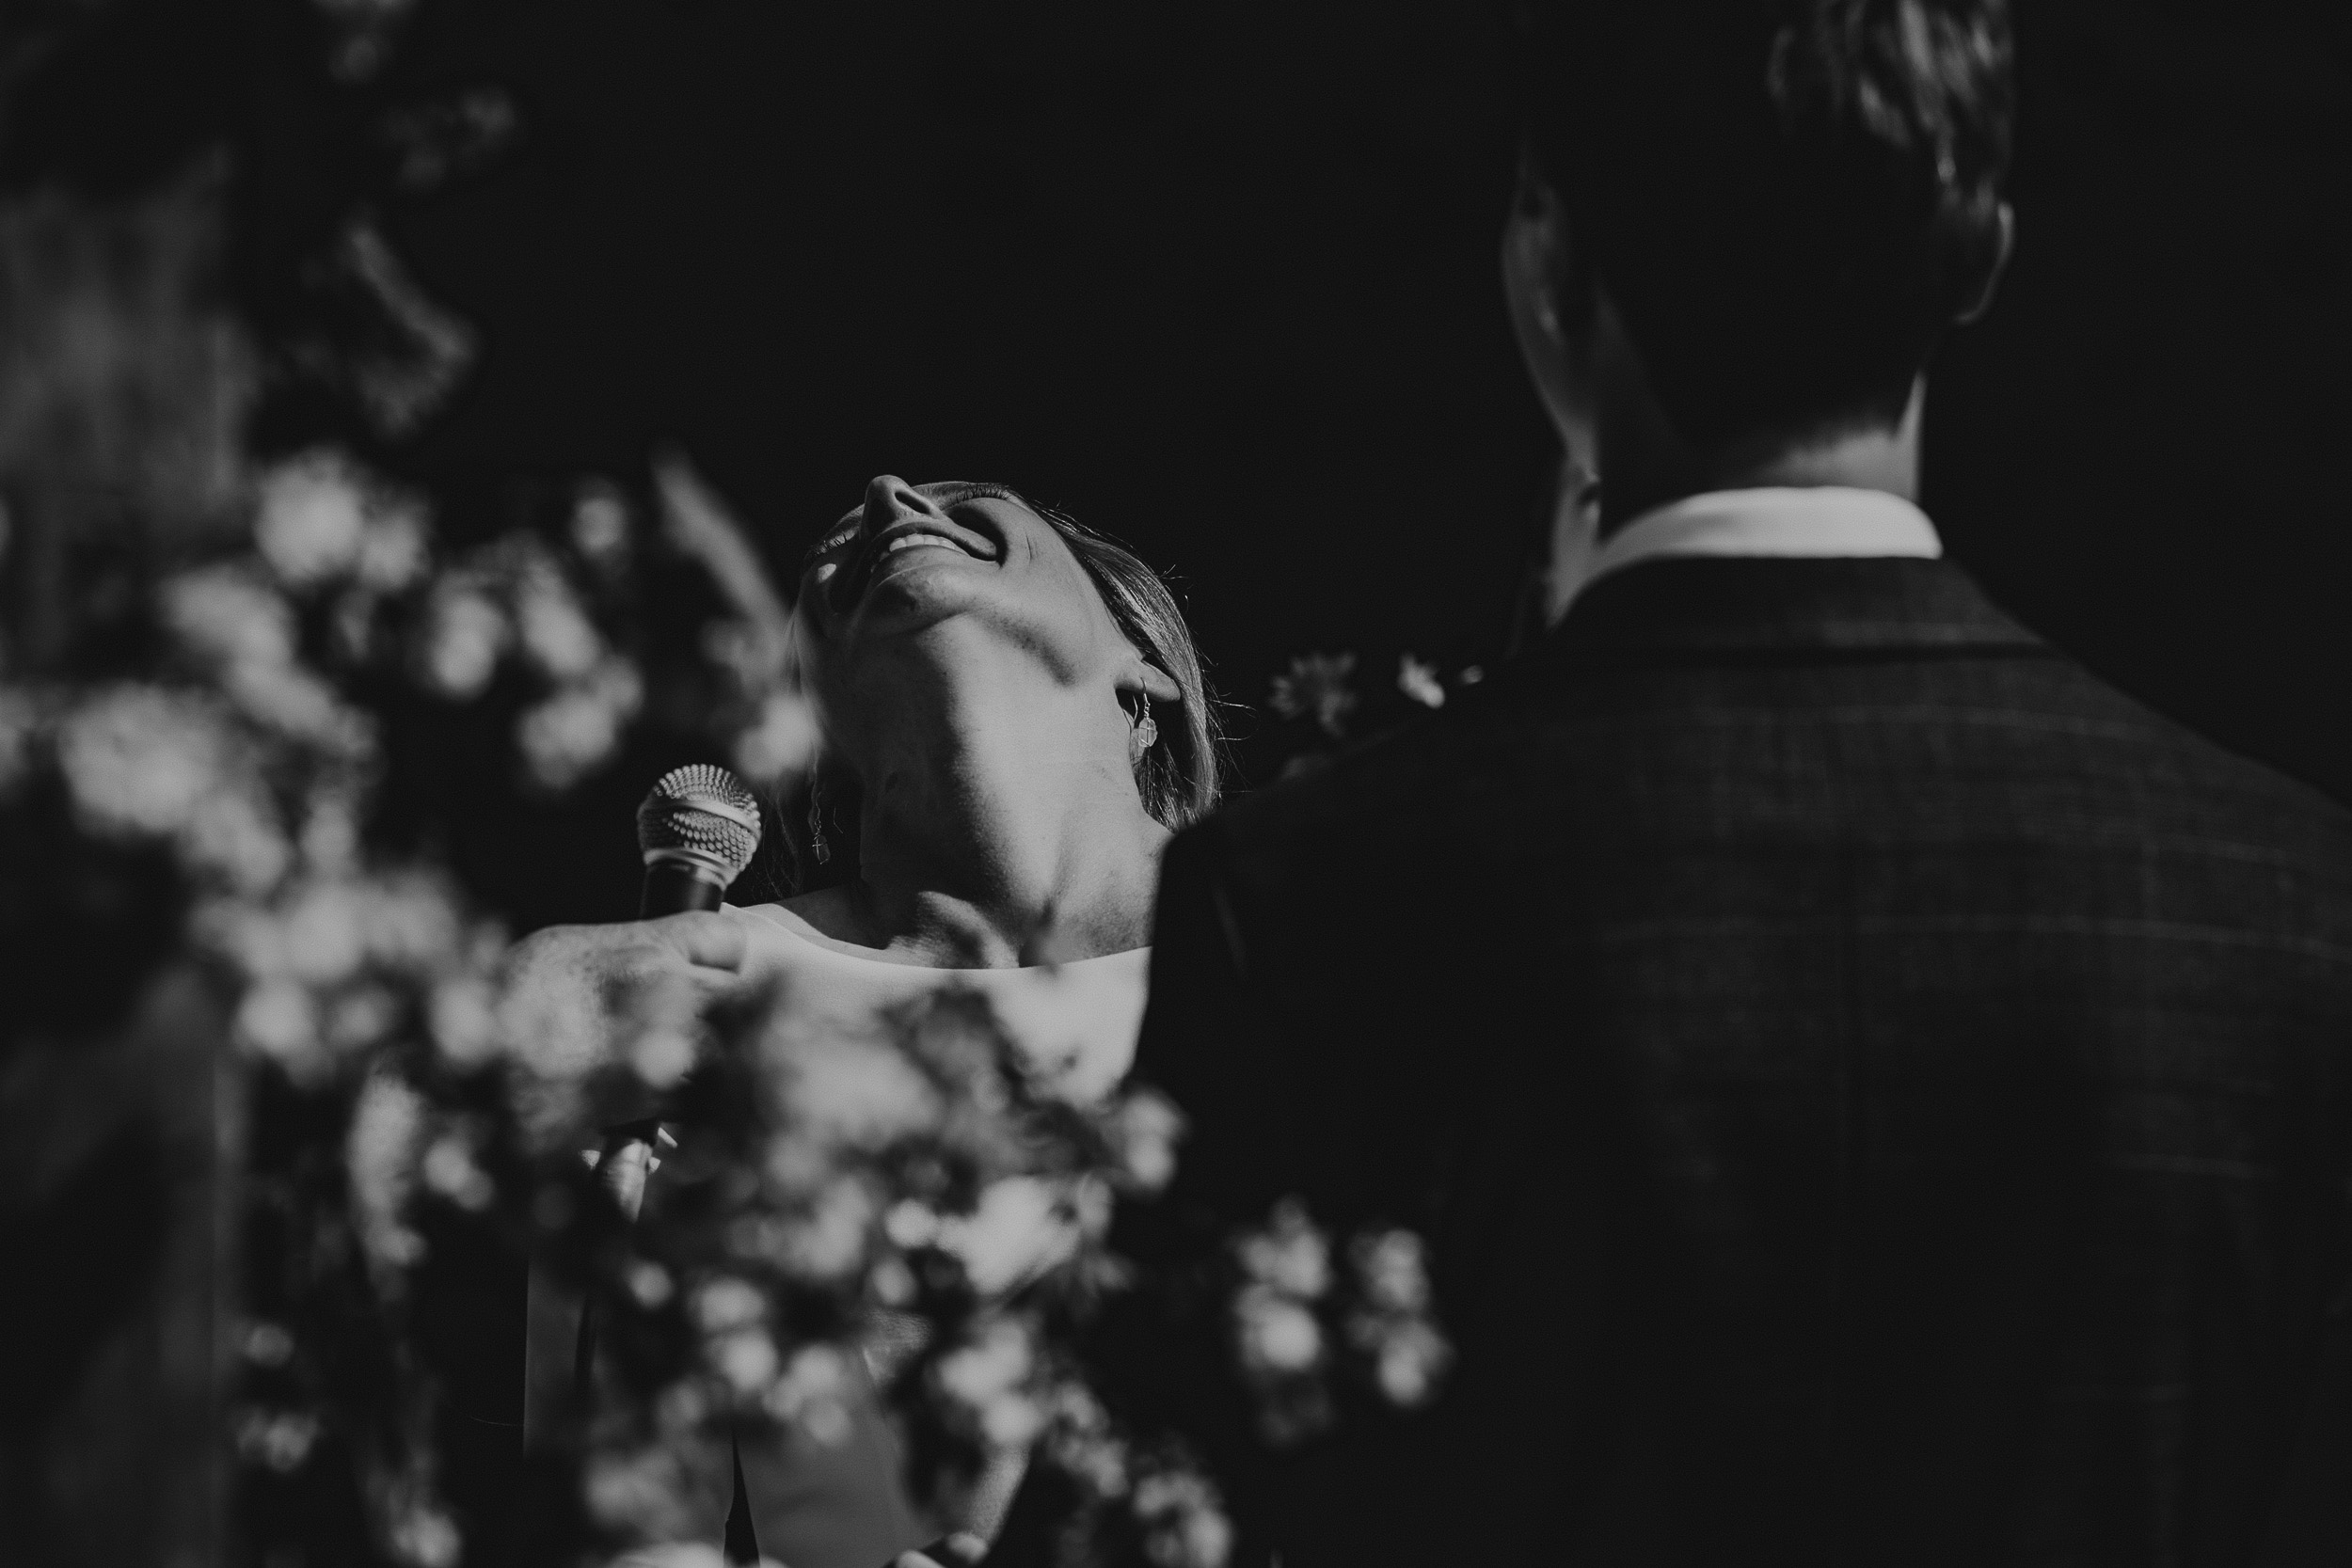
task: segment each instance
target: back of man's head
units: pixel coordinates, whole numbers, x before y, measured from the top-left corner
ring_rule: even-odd
[[[1530,51],[1531,124],[1540,165],[1564,199],[1573,231],[1645,365],[1653,395],[1680,436],[1700,446],[1897,423],[1938,335],[1986,284],[2002,244],[2000,189],[2008,162],[2013,101],[2012,49],[2005,0],[1538,0]]]

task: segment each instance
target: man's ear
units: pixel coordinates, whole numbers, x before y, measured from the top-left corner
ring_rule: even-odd
[[[1591,301],[1562,296],[1588,273],[1576,262],[1573,235],[1563,202],[1531,160],[1523,158],[1518,189],[1502,236],[1501,270],[1506,307],[1524,365],[1559,436],[1571,456],[1589,465],[1594,462],[1592,394],[1584,344]]]
[[[2015,232],[2014,214],[2011,205],[2004,200],[1997,205],[1997,238],[1993,254],[1980,280],[1968,295],[1963,306],[1954,316],[1954,325],[1972,325],[1990,310],[1998,283],[2005,273],[2013,250]]]

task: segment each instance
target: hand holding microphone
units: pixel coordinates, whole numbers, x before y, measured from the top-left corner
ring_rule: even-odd
[[[736,776],[723,768],[700,763],[674,769],[658,780],[637,813],[638,837],[645,869],[639,913],[642,921],[719,908],[726,888],[751,864],[762,831],[756,800]],[[654,1117],[606,1127],[604,1147],[594,1162],[606,1188],[625,1215],[633,1220],[641,1209],[646,1178],[660,1163],[657,1147],[675,1147],[675,1141]],[[594,1358],[595,1328],[592,1303],[582,1310],[575,1365],[583,1382]]]

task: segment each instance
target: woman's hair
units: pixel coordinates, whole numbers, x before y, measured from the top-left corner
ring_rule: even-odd
[[[1094,584],[1120,632],[1143,657],[1173,679],[1180,689],[1181,721],[1160,725],[1156,738],[1134,766],[1141,802],[1154,820],[1174,831],[1208,815],[1220,798],[1229,763],[1226,743],[1196,645],[1170,590],[1156,572],[1119,542],[1052,508],[1037,504],[1005,486],[991,484],[1055,528]],[[822,753],[815,767],[763,805],[773,814],[762,835],[762,850],[745,881],[780,898],[850,881],[857,875],[859,804],[857,783]],[[814,853],[812,816],[821,817],[828,856],[821,863]]]

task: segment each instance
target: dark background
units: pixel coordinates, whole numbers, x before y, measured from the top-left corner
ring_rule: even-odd
[[[421,5],[405,21],[385,92],[502,93],[517,129],[475,175],[377,210],[420,285],[473,325],[482,352],[460,391],[419,432],[374,455],[436,490],[446,518],[503,516],[522,495],[585,472],[639,477],[655,444],[674,440],[698,462],[781,562],[855,500],[870,473],[1003,479],[1125,538],[1176,575],[1225,693],[1253,705],[1292,654],[1355,648],[1366,688],[1386,690],[1404,649],[1454,671],[1499,656],[1548,467],[1548,442],[1507,338],[1493,261],[1514,138],[1493,8],[1311,3],[789,6],[737,0]],[[1956,556],[2015,614],[2155,706],[2342,797],[2352,796],[2352,749],[2338,690],[2352,645],[2346,490],[2335,469],[2352,420],[2352,9],[2338,6],[2048,0],[2019,7],[2025,95],[2014,178],[2020,247],[1995,312],[1943,353],[1929,406],[1927,502]],[[18,144],[17,163],[126,184],[210,135],[236,145],[242,302],[265,320],[295,280],[276,269],[352,181],[349,112],[303,96],[278,65],[317,43],[306,7],[118,5]],[[451,806],[459,863],[524,924],[624,913],[633,895],[628,805],[666,757],[640,750],[564,805]],[[262,410],[256,444],[292,447],[320,433],[297,399]],[[1242,722],[1241,760],[1260,779],[1278,760],[1263,720]]]
[[[488,536],[599,474],[642,492],[650,452],[669,442],[691,455],[779,562],[788,562],[876,474],[1001,479],[1124,538],[1177,578],[1225,694],[1254,706],[1293,655],[1354,649],[1369,700],[1408,649],[1452,673],[1502,657],[1552,455],[1506,330],[1494,258],[1516,142],[1497,8],[1423,3],[954,4],[892,0],[422,0],[398,21],[391,64],[367,84],[329,80],[327,9],[292,0],[8,0],[7,83],[0,184],[127,198],[225,152],[228,228],[222,287],[261,342],[293,342],[321,325],[317,261],[355,209],[373,213],[421,290],[468,324],[480,350],[468,378],[418,429],[357,435],[333,401],[283,377],[254,406],[246,443],[262,456],[331,437],[432,493],[446,534]],[[1993,316],[1946,348],[1929,399],[1926,502],[1953,553],[2012,613],[2154,707],[2352,800],[2344,673],[2352,666],[2352,505],[2341,469],[2352,417],[2352,8],[2266,0],[2024,0],[2015,261]],[[650,779],[693,748],[657,728],[564,800],[482,785],[506,742],[501,719],[396,754],[392,810],[520,927],[630,913],[638,879],[630,811]],[[405,185],[386,116],[487,92],[511,111],[511,134],[455,179]],[[1297,738],[1266,715],[1241,721],[1240,760],[1262,783]],[[451,1332],[497,1321],[498,1287],[446,1302]],[[503,1331],[470,1348],[498,1389],[516,1346]]]

